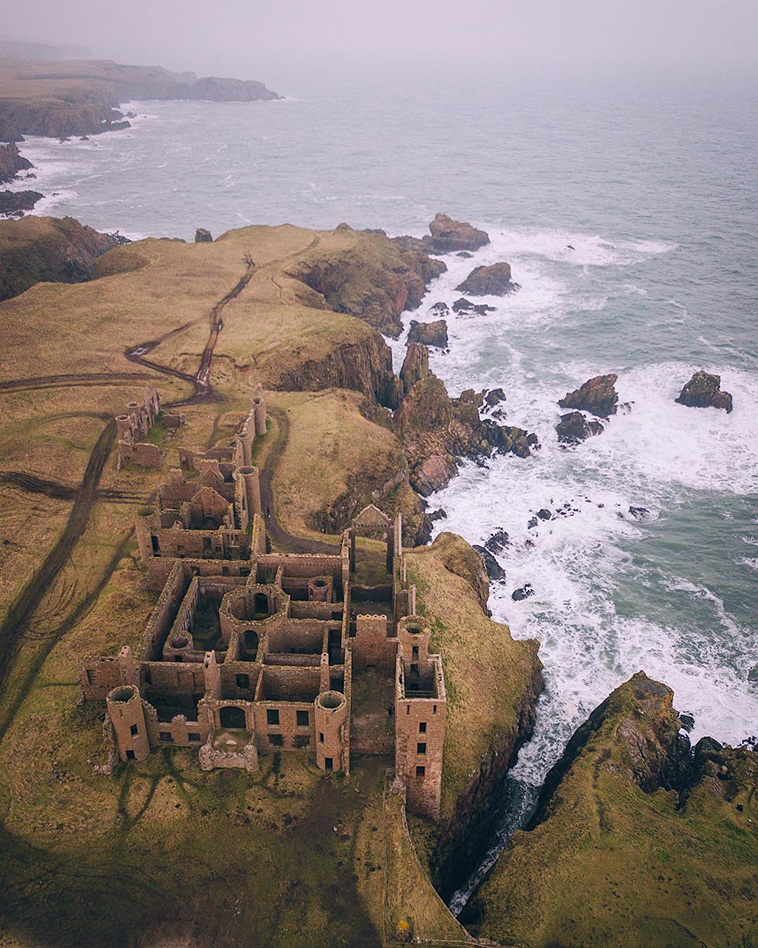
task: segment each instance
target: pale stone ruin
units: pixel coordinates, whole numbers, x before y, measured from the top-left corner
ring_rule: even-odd
[[[396,777],[405,784],[410,811],[432,818],[439,818],[446,696],[441,656],[429,652],[430,629],[425,619],[415,614],[416,587],[408,584],[400,516],[393,522],[374,505],[364,509],[345,532],[335,553],[271,553],[261,509],[259,471],[251,464],[254,439],[266,432],[266,403],[259,391],[247,418],[231,443],[199,453],[180,448],[181,470],[172,470],[154,508],[141,510],[136,519],[137,537],[149,587],[161,593],[136,651],[124,646],[117,655],[85,658],[78,673],[83,700],[106,703],[105,733],[114,760],[143,760],[155,746],[197,747],[201,768],[259,769],[259,755],[277,752],[310,754],[324,773],[350,772],[350,754],[395,754]],[[358,581],[357,536],[369,536],[386,544],[385,572],[369,586]],[[158,401],[150,399],[146,418],[155,418]]]
[[[176,428],[186,423],[182,413],[161,411],[161,402],[159,394],[153,386],[146,385],[142,403],[132,402],[128,404],[126,413],[116,416],[118,447],[118,470],[128,461],[144,467],[160,467],[165,459],[158,445],[144,441],[160,416],[160,420],[166,428]]]

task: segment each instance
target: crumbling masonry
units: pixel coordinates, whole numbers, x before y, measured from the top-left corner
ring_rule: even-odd
[[[126,646],[117,655],[84,659],[78,676],[84,700],[106,702],[106,733],[123,761],[144,759],[155,746],[197,747],[200,767],[257,770],[259,755],[279,751],[310,754],[325,773],[350,772],[350,753],[378,754],[395,753],[396,777],[406,784],[408,804],[413,813],[439,818],[446,709],[445,684],[440,656],[429,652],[430,629],[424,618],[415,615],[415,587],[408,585],[400,516],[393,522],[373,505],[362,510],[333,554],[271,553],[262,514],[259,473],[252,463],[254,439],[266,433],[266,403],[259,391],[247,418],[232,441],[204,452],[180,449],[180,466],[159,489],[157,507],[140,511],[135,521],[139,548],[150,588],[161,592],[136,653]],[[363,535],[386,544],[386,571],[369,585],[358,581],[360,555],[355,540]],[[159,401],[148,392],[145,420],[152,423],[160,409]]]
[[[147,384],[141,405],[136,402],[129,403],[126,412],[116,417],[118,444],[118,466],[119,470],[128,461],[144,467],[160,467],[163,462],[163,455],[159,447],[155,444],[143,441],[159,419],[166,428],[176,428],[185,423],[184,415],[176,412],[162,412],[159,392],[152,386]]]

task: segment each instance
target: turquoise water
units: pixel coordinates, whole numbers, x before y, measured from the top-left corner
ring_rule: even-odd
[[[435,283],[416,318],[427,319],[434,301],[456,299],[455,285],[477,264],[507,259],[522,290],[485,317],[450,316],[450,354],[433,354],[433,367],[454,393],[471,386],[506,388],[508,421],[538,432],[543,449],[531,459],[497,458],[484,467],[470,465],[432,502],[448,511],[441,525],[479,543],[500,527],[512,538],[501,559],[508,581],[492,590],[492,613],[510,624],[515,637],[539,637],[547,684],[534,738],[522,751],[514,776],[522,798],[529,799],[578,723],[619,683],[641,668],[674,687],[676,708],[695,717],[694,739],[707,734],[736,745],[758,733],[758,657],[756,570],[758,566],[758,239],[758,124],[755,77],[691,77],[507,79],[462,71],[468,78],[437,76],[293,83],[290,100],[263,104],[139,103],[134,129],[84,142],[29,142],[25,150],[38,166],[38,187],[51,197],[39,209],[133,236],[166,234],[191,239],[197,225],[217,233],[252,222],[332,227],[339,223],[419,234],[439,209],[488,229],[493,241],[472,260],[449,259],[450,272]],[[593,374],[616,371],[621,402],[628,404],[601,436],[567,452],[556,444],[557,399]],[[718,373],[736,403],[733,413],[683,408],[672,401],[684,382],[699,367]],[[535,510],[568,504],[573,515],[527,527]],[[530,581],[535,596],[515,604],[510,593]],[[651,518],[639,523],[629,513],[630,505],[648,508]]]

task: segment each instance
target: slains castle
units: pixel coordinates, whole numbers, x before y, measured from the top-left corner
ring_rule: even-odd
[[[258,769],[260,755],[276,752],[310,754],[325,773],[349,772],[352,754],[395,754],[396,777],[405,784],[410,810],[434,818],[439,817],[446,699],[441,657],[429,652],[430,629],[425,619],[415,614],[416,587],[409,585],[402,549],[402,525],[372,505],[364,509],[345,532],[335,553],[271,553],[261,503],[259,472],[252,462],[254,441],[267,431],[266,403],[259,390],[247,417],[232,440],[203,452],[179,449],[180,466],[158,490],[157,506],[139,511],[135,529],[149,586],[160,594],[137,650],[125,647],[115,656],[85,658],[79,673],[83,700],[106,702],[105,732],[112,762],[142,760],[157,746],[197,747],[200,767]],[[123,455],[131,462],[143,450],[138,443],[158,417],[161,407],[154,389],[147,390],[143,408],[129,406],[133,420]],[[368,584],[358,582],[361,548],[355,538],[367,537],[386,545],[386,568]],[[146,463],[159,461],[150,450]]]

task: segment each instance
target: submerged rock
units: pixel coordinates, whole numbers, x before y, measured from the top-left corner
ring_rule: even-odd
[[[475,304],[463,297],[454,302],[452,308],[454,312],[461,314],[468,314],[473,313],[478,315],[482,315],[495,310],[495,307],[485,304]]]
[[[618,377],[615,373],[593,377],[586,382],[578,389],[568,393],[559,402],[560,407],[587,411],[601,418],[607,418],[617,412],[618,395],[615,389],[615,383]]]
[[[530,582],[521,587],[513,591],[511,597],[514,602],[522,601],[534,595],[534,590]]]
[[[500,553],[509,545],[509,535],[505,530],[501,529],[494,533],[485,541],[484,545],[490,552],[495,554]]]
[[[441,316],[446,316],[449,312],[449,308],[447,304],[443,301],[439,301],[431,306],[431,312],[436,315]]]
[[[411,320],[408,338],[408,343],[420,343],[427,346],[431,346],[439,348],[448,348],[448,329],[446,320],[441,319],[430,323],[422,323],[415,320]]]
[[[472,271],[463,283],[456,287],[456,290],[476,296],[490,295],[501,296],[511,294],[521,287],[511,279],[511,266],[505,262],[499,262],[489,266],[479,266]]]
[[[651,520],[652,515],[649,509],[639,506],[628,506],[628,512],[635,520],[640,521]]]
[[[576,444],[590,437],[601,433],[605,429],[599,421],[588,421],[579,410],[562,415],[556,428],[559,442],[565,445]]]
[[[679,396],[674,400],[678,403],[690,407],[712,407],[725,410],[729,414],[733,409],[733,400],[731,394],[720,390],[721,379],[719,375],[709,374],[703,371],[697,371],[684,386]]]

